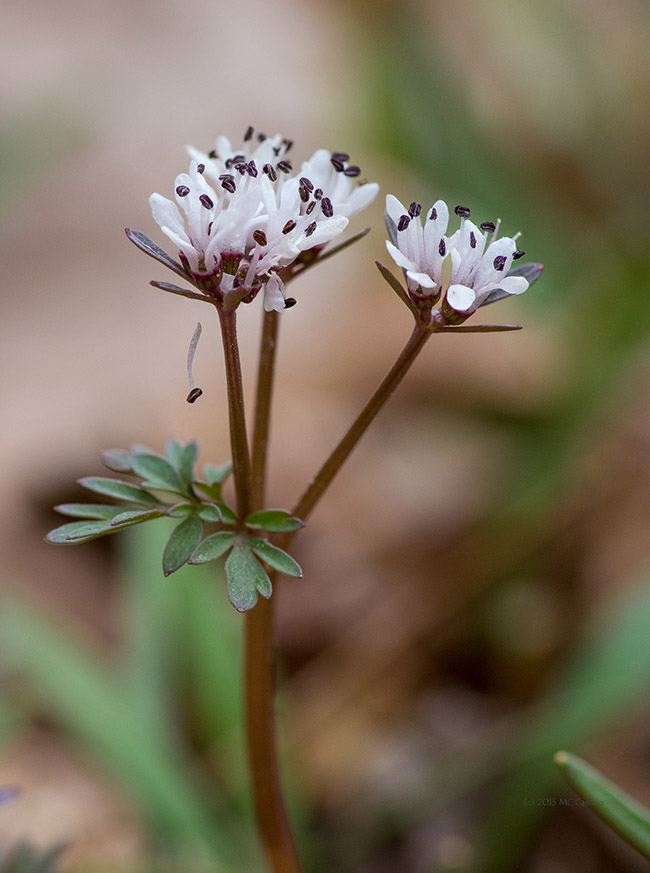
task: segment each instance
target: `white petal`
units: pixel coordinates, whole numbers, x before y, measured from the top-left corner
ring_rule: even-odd
[[[356,188],[348,197],[346,202],[338,205],[338,209],[343,210],[346,215],[351,216],[366,208],[375,198],[379,191],[379,185],[376,183],[367,183]]]
[[[401,216],[407,214],[407,210],[399,200],[390,193],[386,198],[386,213],[396,225],[397,225]]]
[[[427,273],[417,272],[411,270],[407,270],[406,274],[408,278],[410,278],[423,288],[434,288],[437,284]]]
[[[528,280],[521,276],[507,276],[499,282],[499,287],[511,295],[518,295],[525,292],[529,286]]]
[[[460,312],[464,312],[470,309],[476,300],[474,290],[464,285],[454,284],[449,286],[446,297],[447,301],[452,308]]]
[[[150,196],[149,201],[153,217],[157,224],[162,227],[166,227],[178,234],[185,235],[185,225],[180,213],[175,203],[159,194],[155,193]]]
[[[316,230],[309,237],[303,236],[296,241],[301,251],[313,248],[317,246],[330,241],[336,236],[342,232],[349,223],[349,219],[344,216],[340,215],[318,222]]]
[[[406,270],[412,270],[417,266],[412,262],[391,242],[387,239],[386,244],[387,249],[391,256],[398,266]]]
[[[273,274],[269,279],[265,285],[264,300],[264,307],[265,311],[275,311],[282,312],[285,307],[285,300],[283,292],[284,288],[283,284],[277,274]]]

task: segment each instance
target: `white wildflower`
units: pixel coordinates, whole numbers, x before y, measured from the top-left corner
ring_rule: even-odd
[[[294,174],[292,163],[286,156],[293,143],[279,136],[253,138],[253,129],[248,128],[241,148],[235,150],[225,136],[218,139],[214,150],[206,154],[189,147],[192,158],[189,172],[178,176],[175,183],[175,202],[155,193],[150,198],[153,217],[163,231],[178,248],[185,269],[196,284],[218,296],[235,292],[240,300],[247,295],[249,300],[265,285],[265,309],[284,309],[284,287],[279,272],[296,261],[303,252],[321,248],[344,230],[351,216],[366,206],[377,195],[377,184],[358,184],[359,167],[348,165],[348,156],[319,150],[303,165],[299,174]]]
[[[477,310],[493,292],[500,290],[509,295],[523,293],[528,287],[528,281],[522,276],[508,276],[512,263],[524,254],[516,245],[517,236],[497,238],[499,223],[485,222],[477,226],[469,220],[470,210],[459,205],[454,211],[460,216],[460,228],[448,236],[449,210],[445,202],[439,199],[421,219],[421,206],[413,202],[407,210],[393,195],[388,195],[386,201],[386,221],[392,240],[386,243],[389,252],[397,264],[404,270],[409,291],[413,296],[421,295],[443,303],[464,319]]]

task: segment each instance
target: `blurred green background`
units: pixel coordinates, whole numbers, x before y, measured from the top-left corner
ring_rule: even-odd
[[[2,387],[5,499],[1,517],[5,591],[0,620],[0,784],[19,784],[21,797],[0,811],[0,845],[6,851],[24,838],[43,851],[60,840],[69,845],[58,863],[69,870],[261,870],[247,797],[238,688],[241,620],[228,605],[220,573],[196,567],[163,580],[159,555],[165,531],[157,530],[65,551],[46,547],[40,537],[56,523],[50,505],[79,498],[73,479],[96,471],[100,449],[140,441],[160,450],[166,438],[200,439],[204,460],[223,461],[227,455],[218,331],[209,324],[194,368],[205,395],[196,408],[185,405],[184,359],[198,308],[146,288],[149,278],[164,278],[121,237],[126,224],[156,236],[146,203],[150,191],[169,192],[187,141],[206,149],[220,132],[236,140],[249,124],[295,137],[297,160],[320,146],[350,151],[366,175],[403,201],[464,203],[479,221],[501,217],[506,234],[521,230],[526,258],[546,264],[544,276],[527,295],[485,312],[526,326],[520,334],[435,337],[296,545],[306,580],[285,583],[280,593],[281,731],[291,800],[308,871],[457,871],[638,871],[644,862],[584,810],[566,803],[551,757],[559,747],[583,754],[640,801],[650,806],[650,399],[650,182],[650,6],[641,0],[562,2],[315,2],[247,0],[237,7],[192,0],[181,9],[168,2],[3,3],[0,156],[0,248],[3,266]],[[284,319],[273,449],[272,503],[289,505],[398,352],[410,322],[371,263],[387,261],[379,202],[355,225],[374,227],[366,240],[294,286],[298,305]],[[243,317],[245,351],[253,357],[259,312]]]

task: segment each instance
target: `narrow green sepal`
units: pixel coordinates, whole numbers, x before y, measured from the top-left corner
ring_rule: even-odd
[[[161,263],[186,280],[190,279],[181,264],[177,262],[143,232],[129,228],[125,228],[125,232],[130,241],[134,243],[140,250]]]
[[[446,326],[438,329],[434,332],[459,332],[472,333],[495,332],[513,331],[522,329],[522,325],[466,325],[456,325]]]
[[[264,530],[270,532],[286,532],[295,531],[304,527],[304,523],[299,519],[293,516],[285,510],[277,509],[271,509],[253,513],[245,519],[245,525],[250,528]]]
[[[201,521],[195,513],[182,521],[173,531],[165,547],[163,555],[163,575],[168,576],[185,564],[198,545],[203,535],[203,526]]]
[[[566,752],[558,752],[555,756],[555,762],[571,786],[585,800],[585,804],[627,842],[641,853],[645,858],[650,859],[650,812],[584,761],[578,757]]]
[[[206,563],[217,559],[223,556],[233,545],[235,534],[230,532],[218,532],[207,537],[201,542],[189,558],[188,563],[194,565]]]
[[[380,262],[376,261],[375,263],[382,276],[399,297],[411,310],[415,309],[412,300],[397,278]]]
[[[289,554],[265,540],[254,536],[249,536],[249,543],[252,551],[268,565],[277,571],[285,575],[299,578],[303,576],[302,570],[300,566]]]
[[[78,481],[82,486],[96,493],[116,499],[138,504],[153,505],[158,505],[160,501],[144,490],[124,482],[122,480],[100,477],[85,477]]]
[[[150,285],[161,290],[177,295],[183,296],[190,299],[199,300],[203,302],[213,303],[213,301],[208,297],[202,294],[188,290],[167,282],[154,280],[150,280]]]

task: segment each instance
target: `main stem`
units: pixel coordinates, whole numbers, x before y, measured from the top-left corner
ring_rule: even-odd
[[[300,873],[300,867],[282,793],[276,746],[274,701],[275,675],[273,620],[275,597],[268,600],[260,599],[254,609],[246,614],[244,634],[244,669],[246,725],[246,739],[254,803],[260,838],[269,868],[274,873]],[[239,519],[243,519],[254,509],[263,509],[266,463],[278,319],[276,313],[265,313],[260,360],[255,415],[252,460],[249,454],[245,417],[241,367],[236,331],[236,313],[219,310],[223,341],[228,392],[233,465]]]
[[[223,342],[228,401],[233,473],[239,518],[244,519],[252,512],[252,475],[246,425],[243,387],[239,349],[236,326],[236,312],[218,308]]]

